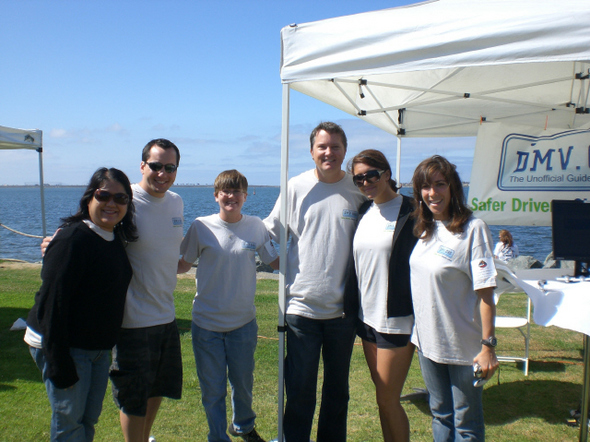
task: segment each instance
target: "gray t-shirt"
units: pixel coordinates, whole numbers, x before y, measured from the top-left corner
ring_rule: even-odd
[[[262,261],[269,264],[279,256],[271,243],[269,235],[262,221],[256,217],[243,215],[240,221],[233,223],[224,222],[217,213],[209,216],[197,218],[190,227],[181,245],[181,253],[185,261],[194,262],[199,258],[196,276],[197,290],[193,303],[192,316],[193,320],[199,327],[216,332],[228,332],[239,328],[253,320],[256,312],[254,302],[256,287],[256,268],[255,255],[257,251]]]
[[[288,285],[287,314],[293,314],[315,319],[331,319],[339,317],[343,314],[343,296],[346,269],[352,245],[352,241],[358,218],[358,209],[366,199],[354,185],[349,174],[336,183],[325,183],[318,180],[313,169],[292,178],[289,182],[288,187],[289,211],[288,216],[290,242],[288,251],[286,280]],[[273,240],[279,242],[280,197],[272,212],[264,221]]]
[[[175,318],[174,298],[173,294],[177,280],[176,276],[180,247],[183,235],[183,202],[180,196],[170,191],[166,192],[163,198],[152,197],[137,184],[132,184],[133,200],[135,207],[135,218],[139,239],[126,247],[127,254],[133,269],[133,276],[127,292],[122,328],[140,328],[171,323]]]

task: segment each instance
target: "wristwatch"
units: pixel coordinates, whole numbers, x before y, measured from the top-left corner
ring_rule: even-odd
[[[479,342],[483,345],[485,345],[489,347],[494,348],[497,346],[497,341],[496,337],[492,336],[491,336],[487,339],[483,339]]]

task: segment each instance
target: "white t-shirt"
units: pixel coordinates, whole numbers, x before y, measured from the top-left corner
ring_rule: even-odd
[[[499,259],[506,262],[519,256],[519,250],[517,245],[513,243],[513,246],[507,246],[502,242],[498,242],[495,247],[494,251],[494,255]]]
[[[372,204],[361,220],[355,234],[353,245],[353,249],[357,278],[359,282],[359,292],[360,302],[359,319],[381,333],[394,334],[411,334],[414,320],[413,315],[402,317],[387,318],[387,303],[389,279],[389,263],[392,251],[392,241],[403,197],[399,196],[389,201],[381,204]]]
[[[349,174],[336,183],[326,183],[319,181],[315,175],[315,169],[311,169],[289,180],[288,188],[289,210],[288,217],[290,242],[288,251],[286,280],[288,285],[287,314],[293,314],[315,319],[331,319],[342,316],[343,311],[343,296],[346,270],[358,217],[358,209],[366,199],[354,185]],[[274,242],[279,242],[280,218],[280,196],[270,215],[264,221]]]
[[[410,258],[411,274],[411,283],[415,320],[412,341],[422,352],[425,357],[438,363],[458,365],[471,365],[475,356],[481,351],[482,326],[479,307],[480,299],[474,290],[496,286],[496,271],[493,260],[491,235],[485,222],[473,217],[467,222],[463,234],[454,234],[448,231],[442,221],[437,221],[433,237],[428,241],[419,239]]]
[[[171,323],[175,318],[175,313],[173,293],[177,281],[176,277],[180,247],[183,235],[183,202],[180,196],[167,190],[163,198],[152,197],[137,184],[132,184],[133,200],[135,207],[135,221],[139,238],[136,242],[129,243],[126,249],[128,257],[133,269],[133,276],[127,292],[122,328],[140,328]]]
[[[255,318],[254,298],[256,289],[256,268],[255,255],[257,251],[262,261],[268,264],[274,261],[278,255],[270,241],[270,237],[262,221],[257,217],[243,215],[240,221],[233,223],[224,222],[217,213],[209,216],[197,218],[191,225],[181,245],[181,253],[186,262],[194,262],[199,258],[196,277],[197,289],[193,304],[192,315],[193,320],[199,327],[216,332],[227,332],[243,326]]]

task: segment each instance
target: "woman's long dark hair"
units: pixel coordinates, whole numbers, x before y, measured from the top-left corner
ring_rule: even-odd
[[[427,239],[431,238],[436,224],[431,211],[423,202],[421,192],[423,185],[428,185],[433,183],[433,177],[436,173],[440,173],[449,185],[451,200],[449,206],[449,221],[445,228],[454,233],[462,233],[465,225],[473,212],[466,206],[463,186],[454,164],[450,163],[447,159],[439,155],[435,155],[422,161],[417,167],[413,176],[413,195],[416,203],[414,211],[412,215],[415,219],[414,233],[418,238]]]
[[[109,168],[103,167],[96,170],[92,176],[80,200],[77,213],[71,216],[62,219],[62,227],[77,221],[86,220],[90,220],[90,216],[88,206],[91,200],[94,196],[94,192],[105,184],[105,182],[116,182],[122,185],[129,198],[126,214],[120,222],[115,226],[114,231],[117,236],[125,242],[133,242],[138,239],[137,230],[134,221],[134,215],[135,211],[133,201],[133,194],[128,177],[121,171],[115,168]]]
[[[349,173],[352,175],[355,164],[365,164],[368,166],[373,167],[385,171],[389,171],[390,177],[388,183],[393,190],[397,193],[398,188],[397,183],[393,178],[393,176],[390,165],[384,154],[378,150],[370,149],[362,151],[353,157],[349,162],[347,168]]]

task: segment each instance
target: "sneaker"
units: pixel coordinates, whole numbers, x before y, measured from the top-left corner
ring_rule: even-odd
[[[154,436],[153,435],[149,437],[148,442],[156,442],[156,440]]]
[[[228,432],[233,436],[242,438],[244,441],[249,442],[265,442],[263,438],[259,436],[259,435],[255,429],[252,429],[250,432],[246,433],[238,433],[233,425],[234,424],[230,424],[228,428]]]

